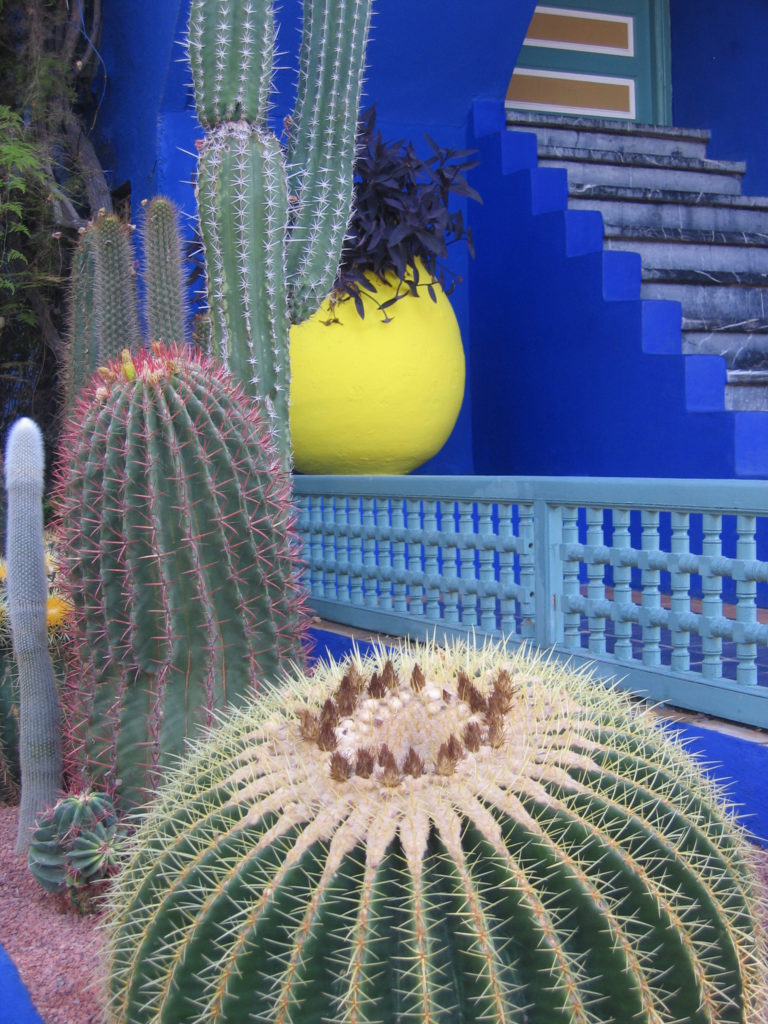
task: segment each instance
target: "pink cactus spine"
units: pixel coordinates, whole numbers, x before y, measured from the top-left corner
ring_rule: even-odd
[[[183,751],[185,739],[210,724],[217,710],[241,702],[266,682],[277,683],[290,662],[302,662],[305,626],[289,478],[283,470],[271,435],[242,388],[213,361],[154,345],[152,352],[112,362],[82,394],[62,441],[58,489],[68,590],[75,609],[74,633],[81,663],[68,680],[65,705],[69,767],[90,782],[116,792],[123,807],[139,804],[155,787],[159,772]]]

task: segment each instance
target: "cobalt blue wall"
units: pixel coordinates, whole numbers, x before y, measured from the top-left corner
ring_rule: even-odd
[[[537,167],[534,135],[505,132],[502,106],[478,105],[478,132],[482,161],[472,181],[485,197],[484,207],[470,209],[478,254],[470,277],[473,430],[476,474],[527,474],[674,477],[760,477],[768,475],[768,426],[765,415],[724,412],[725,363],[719,356],[681,356],[678,303],[640,300],[640,256],[602,250],[602,221],[598,213],[568,210],[565,171]]]
[[[713,135],[707,154],[714,158],[748,161],[744,183],[745,193],[768,196],[768,3],[762,0],[670,0],[673,118],[676,126],[709,128]]]
[[[409,138],[422,145],[425,130],[441,145],[465,147],[472,103],[477,98],[502,100],[536,0],[486,0],[469,11],[464,0],[389,0],[375,9],[363,104],[377,102],[379,125],[385,138]],[[189,0],[123,0],[106,17],[102,50],[110,78],[100,120],[102,157],[113,170],[114,185],[130,180],[135,213],[141,200],[159,192],[172,196],[190,216],[196,212],[191,182],[195,167],[194,141],[202,135],[194,115],[180,40],[185,30]],[[301,11],[301,0],[285,0],[280,6],[278,48],[285,53],[285,69],[276,76],[275,126],[291,108]],[[463,473],[472,472],[471,416],[467,398],[451,440],[423,471]],[[468,287],[459,285],[452,299],[465,340],[469,332]],[[450,267],[466,278],[468,258],[463,246],[451,254]]]

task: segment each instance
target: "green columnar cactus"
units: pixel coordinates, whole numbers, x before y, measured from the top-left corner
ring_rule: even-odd
[[[297,99],[285,155],[267,123],[274,62],[274,6],[272,0],[259,0],[236,6],[226,0],[192,0],[189,23],[189,55],[199,119],[207,132],[200,151],[197,188],[201,232],[205,250],[214,347],[252,396],[260,398],[273,424],[284,464],[291,462],[288,431],[289,359],[289,324],[311,316],[333,285],[351,208],[355,137],[371,0],[305,0]]]
[[[75,252],[69,292],[70,325],[65,380],[67,412],[72,412],[76,398],[99,367],[118,357],[124,349],[134,352],[143,346],[139,323],[136,289],[135,256],[132,244],[132,229],[114,215],[100,214],[83,232]],[[150,341],[161,341],[170,345],[184,343],[186,335],[186,298],[183,280],[183,262],[176,209],[165,197],[155,197],[147,205],[143,222],[142,238],[145,258],[146,313]]]
[[[36,816],[53,803],[62,783],[62,757],[60,735],[60,707],[46,631],[47,587],[42,507],[44,472],[44,456],[42,436],[36,424],[31,419],[21,419],[14,424],[9,434],[5,456],[5,478],[8,504],[7,571],[8,608],[19,681],[19,750],[22,788],[16,847],[16,853],[26,853]]]
[[[64,388],[67,413],[71,412],[80,389],[100,365],[100,332],[96,291],[96,229],[90,224],[82,233],[73,254],[73,261],[69,284],[69,332],[64,375]]]
[[[355,152],[362,76],[371,4],[357,0],[341,4],[336,0],[315,0],[305,3],[302,41],[299,58],[299,81],[295,112],[290,122],[287,158],[290,194],[297,196],[286,263],[291,290],[291,323],[302,322],[314,313],[333,288],[352,205]]]
[[[111,895],[109,971],[112,1022],[194,1024],[254,1020],[284,1024],[451,1024],[484,1020],[512,1024],[753,1024],[766,983],[765,937],[758,931],[749,845],[710,783],[649,715],[584,674],[526,653],[458,647],[381,653],[372,661],[327,666],[225,717],[206,740],[195,745],[148,811]]]
[[[86,790],[65,796],[38,818],[28,853],[28,863],[31,873],[46,891],[59,895],[68,904],[83,912],[97,909],[97,899],[103,892],[106,884],[119,868],[118,853],[125,833],[120,829],[113,803],[106,794]]]
[[[188,312],[183,277],[183,255],[176,207],[168,198],[157,196],[146,204],[143,238],[144,243],[146,303],[148,335],[151,341],[170,345],[183,343],[186,337]]]
[[[124,348],[134,351],[139,346],[140,332],[136,293],[136,279],[131,234],[132,229],[113,214],[100,214],[91,226],[96,238],[95,297],[100,329],[99,348],[99,366],[117,357]]]
[[[73,639],[79,650],[79,663],[69,677],[64,709],[73,769],[99,788],[115,792],[123,809],[141,803],[155,787],[159,772],[184,750],[184,741],[226,705],[239,702],[302,658],[303,623],[288,475],[282,474],[272,437],[242,390],[219,365],[155,345],[151,352],[110,364],[86,393],[63,434],[57,503],[62,524],[62,551],[74,610]]]

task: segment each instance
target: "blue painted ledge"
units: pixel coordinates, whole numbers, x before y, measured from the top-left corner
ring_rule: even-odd
[[[759,845],[768,848],[768,747],[712,730],[682,723],[673,723],[669,727],[680,734],[690,752],[700,756],[709,774],[726,785],[733,801],[738,804],[740,815]],[[43,1024],[20,980],[14,964],[0,945],[0,991],[6,1019],[14,1024]],[[311,629],[314,659],[342,659],[351,652],[355,643],[362,654],[370,653],[372,645],[366,642],[356,642],[344,635],[318,629]]]
[[[43,1024],[42,1020],[36,1011],[23,984],[20,979],[16,968],[4,949],[0,945],[0,992],[2,1000],[3,1012],[8,1016],[1,1018],[15,1024]]]

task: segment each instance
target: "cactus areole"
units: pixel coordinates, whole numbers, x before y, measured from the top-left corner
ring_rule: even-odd
[[[123,808],[140,802],[153,791],[159,770],[183,751],[185,738],[211,722],[215,710],[243,701],[265,682],[277,680],[290,664],[302,661],[303,619],[289,478],[281,471],[273,437],[244,393],[224,369],[209,361],[156,345],[150,353],[132,356],[125,350],[82,395],[63,438],[58,493],[65,567],[74,610],[73,634],[80,657],[67,682],[66,725],[71,767],[92,783],[117,794]]]
[[[111,897],[110,989],[112,1021],[213,1024],[254,1021],[294,1024],[451,1024],[490,1021],[512,1024],[750,1023],[764,992],[763,939],[756,930],[749,844],[692,760],[624,696],[600,687],[587,675],[501,648],[458,648],[382,653],[371,662],[323,666],[314,675],[227,716],[192,752],[151,807]]]

